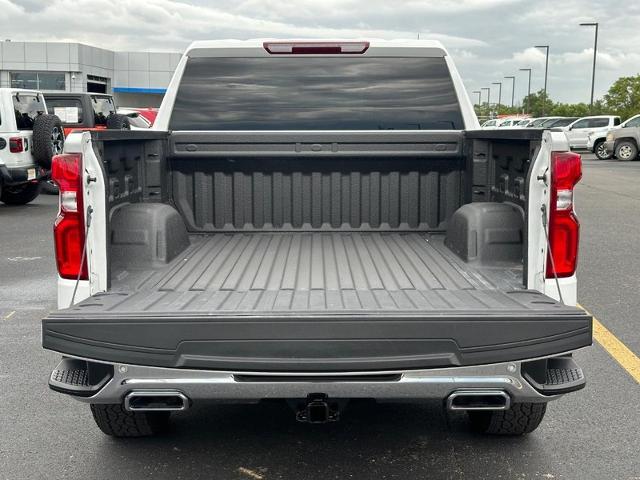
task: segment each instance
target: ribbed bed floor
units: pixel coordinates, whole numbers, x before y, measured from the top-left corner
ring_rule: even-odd
[[[308,233],[224,233],[205,236],[192,236],[192,246],[165,268],[153,270],[137,271],[113,269],[111,293],[120,291],[130,293],[117,301],[112,298],[105,307],[109,310],[140,312],[166,312],[255,313],[381,311],[413,312],[417,311],[510,310],[549,308],[547,298],[535,293],[522,290],[522,270],[514,268],[473,268],[458,259],[443,243],[444,236],[419,233],[362,233],[314,232]]]

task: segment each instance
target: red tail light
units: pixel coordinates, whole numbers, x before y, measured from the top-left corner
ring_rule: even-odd
[[[24,149],[23,138],[18,137],[14,137],[9,139],[10,151],[12,153],[19,153],[24,151]]]
[[[369,42],[302,42],[264,42],[263,46],[266,51],[271,54],[363,54],[369,47]]]
[[[549,216],[549,240],[550,248],[548,253],[546,273],[546,278],[563,277],[570,277],[576,272],[579,242],[579,223],[574,211],[573,196],[575,186],[582,177],[581,160],[580,155],[572,152],[553,152],[551,163],[551,202]]]
[[[63,278],[88,280],[88,272],[86,254],[83,258],[85,239],[85,227],[83,209],[82,169],[82,154],[61,154],[53,157],[51,178],[59,187],[59,212],[54,224],[54,234],[56,259],[59,275]]]

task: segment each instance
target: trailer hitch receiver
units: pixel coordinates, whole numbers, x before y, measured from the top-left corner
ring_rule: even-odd
[[[301,422],[312,423],[317,423],[315,424],[339,421],[340,412],[339,404],[329,402],[327,395],[318,393],[308,395],[305,403],[296,411],[296,419]]]

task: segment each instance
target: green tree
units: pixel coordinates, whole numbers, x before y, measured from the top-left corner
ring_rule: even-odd
[[[622,117],[624,120],[640,112],[640,74],[635,76],[619,78],[610,88],[607,94],[604,95],[604,101],[608,110]]]
[[[549,116],[555,107],[556,105],[542,89],[529,95],[525,96],[522,103],[524,111],[534,117],[540,117],[544,115]]]
[[[572,104],[557,103],[554,107],[550,113],[550,115],[554,116],[577,117],[582,117],[590,115],[590,106],[584,103]]]
[[[512,107],[505,105],[499,105],[493,104],[489,106],[485,101],[483,104],[474,106],[476,114],[480,120],[484,120],[495,117],[499,115],[517,115],[523,112],[517,107]]]
[[[585,103],[570,104],[554,102],[543,90],[528,95],[522,101],[521,107],[512,108],[506,105],[484,104],[475,106],[476,112],[480,119],[492,118],[501,115],[513,115],[521,113],[526,113],[534,117],[549,116],[582,117],[590,115],[619,115],[624,120],[640,112],[640,74],[629,77],[621,77],[611,86],[607,94],[601,99],[595,101],[593,107]]]

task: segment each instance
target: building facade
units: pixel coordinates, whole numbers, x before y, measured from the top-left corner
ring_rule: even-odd
[[[43,90],[107,93],[114,94],[117,105],[125,107],[155,107],[159,106],[174,71],[181,57],[181,53],[163,52],[118,52],[76,43],[40,42],[17,42],[0,40],[0,87],[29,88]]]

